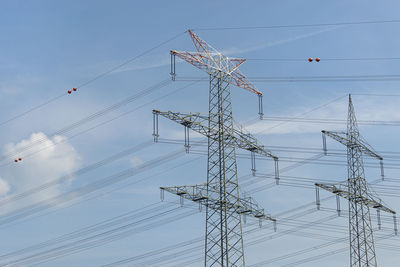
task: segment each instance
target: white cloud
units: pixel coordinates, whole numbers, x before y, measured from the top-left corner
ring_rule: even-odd
[[[16,144],[6,144],[4,151],[4,155],[14,154],[22,158],[22,161],[17,162],[8,167],[3,174],[3,181],[8,185],[2,185],[0,179],[0,192],[7,192],[13,194],[17,194],[38,186],[66,175],[70,174],[80,166],[80,158],[74,147],[66,141],[66,137],[61,136],[57,136],[50,138],[43,133],[34,133],[27,139],[23,140]],[[39,192],[35,194],[21,203],[17,203],[12,206],[13,208],[36,201],[40,201],[58,195],[62,190],[62,184],[61,184]],[[23,151],[23,147],[34,146],[30,151],[40,151],[37,153],[24,157],[24,152],[17,154],[18,151]]]

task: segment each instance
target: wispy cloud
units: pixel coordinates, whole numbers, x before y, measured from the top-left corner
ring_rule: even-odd
[[[242,54],[259,50],[288,43],[303,39],[321,34],[323,33],[332,31],[342,27],[344,26],[334,26],[336,27],[331,27],[311,32],[306,34],[298,35],[285,39],[266,42],[255,46],[244,48],[232,48],[224,50],[223,51],[224,54],[227,55]]]
[[[324,33],[332,31],[343,26],[336,26],[311,32],[306,34],[298,35],[285,39],[278,40],[266,42],[258,45],[245,48],[231,48],[222,50],[222,53],[227,56],[232,55],[242,54],[259,50],[292,42],[310,37]],[[119,69],[114,71],[113,73],[118,73],[130,71],[142,70],[155,68],[168,66],[170,64],[170,60],[164,55],[153,56],[149,56],[136,61],[128,66]],[[179,60],[175,62],[178,64],[183,62]],[[114,62],[113,64],[118,64]]]
[[[346,125],[345,121],[341,124],[327,122],[323,123],[296,122],[295,120],[287,122],[284,122],[263,120],[247,126],[246,130],[254,133],[263,134],[296,134],[317,133],[324,129],[331,130],[338,130],[345,129]],[[393,99],[378,99],[369,97],[357,97],[353,102],[355,106],[357,120],[400,121],[400,114],[397,100]],[[282,113],[270,116],[272,117],[298,117],[305,118],[330,119],[347,120],[347,111],[348,105],[347,101],[342,101],[340,102],[333,103],[317,111],[305,116],[298,116],[311,108],[307,107],[299,107],[298,110],[291,113]],[[373,126],[363,126],[366,127],[375,127]]]

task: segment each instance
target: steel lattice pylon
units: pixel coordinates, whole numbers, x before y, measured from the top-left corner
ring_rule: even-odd
[[[349,206],[349,229],[350,251],[350,267],[375,267],[377,264],[372,225],[370,213],[370,208],[377,208],[378,216],[378,224],[380,224],[379,212],[384,211],[394,214],[395,228],[397,234],[395,211],[384,206],[382,200],[373,194],[369,187],[365,177],[363,158],[363,154],[380,160],[382,169],[381,174],[383,180],[383,166],[382,162],[383,158],[375,152],[369,144],[360,135],[351,96],[349,94],[349,101],[347,125],[347,132],[338,132],[322,131],[324,139],[324,149],[326,152],[326,147],[325,135],[343,144],[347,147],[347,155],[348,177],[346,185],[341,184],[337,185],[331,184],[316,184],[316,186],[322,188],[348,200]]]
[[[161,187],[161,189],[199,203],[206,206],[205,266],[209,267],[214,266],[228,267],[235,266],[245,266],[241,217],[243,215],[250,215],[260,219],[276,221],[269,216],[250,198],[241,198],[240,194],[237,174],[236,147],[243,149],[265,156],[273,158],[276,164],[276,172],[278,158],[259,144],[251,134],[246,133],[234,126],[231,102],[230,83],[262,96],[237,68],[246,60],[242,59],[230,59],[215,50],[191,31],[189,32],[198,52],[185,52],[171,51],[172,59],[171,75],[175,80],[175,54],[181,58],[208,73],[210,78],[209,97],[209,111],[208,116],[203,116],[197,113],[185,114],[170,111],[166,112],[153,110],[155,121],[153,134],[156,141],[158,137],[158,114],[185,126],[185,135],[188,135],[189,128],[208,137],[208,156],[207,183],[190,186]],[[189,143],[185,140],[185,146],[189,149]],[[260,116],[262,115],[262,109],[259,110]]]

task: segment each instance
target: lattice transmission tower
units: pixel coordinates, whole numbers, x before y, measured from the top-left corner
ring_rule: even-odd
[[[180,196],[181,200],[188,199],[206,207],[205,260],[205,266],[209,267],[214,266],[228,267],[235,266],[245,266],[241,216],[248,215],[264,220],[271,220],[276,226],[276,220],[265,213],[263,209],[250,197],[240,197],[237,173],[236,147],[250,151],[252,156],[252,169],[255,170],[255,153],[275,160],[275,167],[276,179],[278,179],[278,158],[265,148],[250,134],[245,132],[234,124],[231,101],[230,86],[232,84],[259,95],[259,113],[262,117],[262,93],[255,88],[239,70],[239,67],[246,59],[228,58],[213,48],[189,29],[189,33],[197,51],[189,52],[171,51],[171,71],[172,79],[175,80],[175,55],[209,74],[209,115],[201,115],[197,113],[184,114],[178,112],[153,110],[154,117],[153,134],[156,142],[158,137],[158,116],[160,115],[183,125],[185,129],[185,147],[189,150],[189,129],[208,137],[208,153],[207,182],[202,184],[167,187],[161,187],[162,192],[166,191]]]
[[[347,182],[335,184],[324,184],[316,183],[317,193],[317,205],[320,206],[319,193],[318,188],[322,188],[335,194],[337,199],[339,216],[340,214],[340,202],[339,197],[347,198],[349,205],[349,230],[350,252],[350,267],[373,267],[377,266],[376,254],[375,249],[373,233],[373,227],[371,221],[370,208],[376,209],[379,229],[381,228],[380,211],[387,212],[393,214],[395,229],[395,234],[397,234],[396,212],[384,205],[383,202],[370,188],[365,177],[363,158],[364,155],[380,160],[382,180],[384,179],[383,164],[383,158],[375,152],[371,146],[366,142],[364,138],[360,135],[351,96],[349,94],[349,100],[347,126],[347,132],[335,132],[323,130],[323,142],[325,154],[327,153],[326,144],[326,135],[341,143],[347,147],[347,157],[348,177]]]

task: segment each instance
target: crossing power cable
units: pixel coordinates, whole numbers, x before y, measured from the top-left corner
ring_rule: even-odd
[[[114,192],[134,185],[144,181],[147,181],[159,175],[168,173],[170,171],[183,166],[191,163],[199,159],[199,157],[194,159],[181,163],[175,165],[164,169],[157,172],[153,174],[142,177],[141,178],[115,187],[107,191],[103,192],[99,194],[84,198],[79,198],[79,200],[71,203],[67,204],[66,203],[61,206],[53,206],[51,210],[41,214],[23,219],[13,223],[13,225],[24,222],[28,220],[33,219],[39,217],[47,216],[49,214],[54,213],[79,204],[108,195]]]
[[[326,61],[330,62],[341,61],[339,62],[348,61],[364,61],[362,62],[369,61],[395,61],[400,60],[400,57],[360,57],[356,58],[346,57],[338,58],[328,57],[324,57],[319,60],[322,62],[326,62]],[[246,58],[246,61],[250,61],[271,62],[300,62],[304,63],[305,62],[309,63],[309,59],[307,58]]]
[[[114,104],[107,107],[88,116],[65,127],[56,131],[49,136],[52,137],[70,132],[72,130],[84,124],[94,120],[112,111],[128,104],[142,97],[149,95],[149,94],[166,86],[171,83],[171,79],[167,79],[147,88],[143,89],[137,93],[126,98]],[[47,140],[47,138],[39,138],[39,139],[28,145],[22,147],[16,151],[12,153],[7,153],[0,157],[0,161],[7,159],[14,156],[18,155],[23,152],[30,149],[35,146],[41,144]]]
[[[294,117],[272,116],[265,116],[264,115],[263,120],[268,121],[280,121],[291,122],[298,123],[296,122],[305,123],[328,124],[338,124],[343,125],[347,123],[347,120],[342,119],[322,118],[316,118]],[[400,121],[398,120],[357,120],[358,125],[380,126],[400,126]]]
[[[103,188],[117,183],[139,174],[145,171],[170,161],[184,154],[184,150],[182,149],[158,157],[141,164],[139,167],[126,169],[110,176],[104,177],[94,182],[82,186],[78,188],[47,199],[36,202],[28,206],[15,210],[0,217],[0,225],[4,225],[27,217],[60,204],[65,203],[97,191]]]
[[[9,262],[3,263],[5,265],[22,264],[42,263],[47,261],[53,259],[83,250],[97,246],[126,237],[131,234],[149,230],[155,227],[163,225],[197,213],[192,211],[182,213],[171,217],[163,218],[162,216],[170,214],[173,212],[180,210],[180,207],[163,211],[159,214],[152,215],[143,219],[109,229],[103,232],[101,232],[89,237],[84,237],[78,240],[53,248],[24,257]],[[140,223],[146,222],[149,220],[157,219],[161,218],[157,221],[148,223],[149,224],[132,228]]]
[[[24,154],[24,159],[29,158],[45,150],[58,145],[74,138],[81,135],[93,130],[101,126],[105,125],[118,119],[129,114],[133,113],[138,110],[150,104],[152,104],[178,92],[185,89],[189,88],[189,87],[194,85],[196,82],[194,82],[178,88],[166,94],[156,98],[144,104],[138,106],[133,109],[129,110],[111,118],[101,122],[84,130],[74,134],[57,142],[54,142],[41,148],[36,150],[31,153],[27,154]],[[12,160],[11,162],[5,163],[1,165],[0,164],[0,168],[14,163]],[[38,142],[44,142],[45,139],[41,140],[38,140]],[[13,154],[17,156],[17,153]],[[30,147],[25,148],[29,149]]]
[[[53,186],[59,185],[64,182],[69,180],[73,177],[79,176],[101,167],[111,163],[123,157],[130,155],[148,147],[154,142],[150,141],[146,141],[130,148],[124,150],[94,163],[90,164],[75,171],[69,174],[59,177],[61,178],[54,179],[48,182],[19,193],[4,198],[0,200],[0,207],[9,204],[45,190]]]
[[[84,234],[92,233],[96,230],[100,230],[106,227],[115,225],[115,222],[124,222],[126,219],[126,214],[123,216],[119,216],[114,219],[108,220],[102,223],[99,223],[91,227],[86,227],[81,230],[75,231],[73,233],[69,234],[63,236],[40,244],[29,248],[18,251],[13,253],[9,253],[8,255],[3,255],[0,259],[6,257],[18,255],[19,252],[25,254],[31,250],[36,250],[45,246],[60,242],[69,240],[75,237],[80,237]],[[128,218],[135,218],[138,216],[132,216],[139,214],[137,212],[133,214],[128,212]],[[154,210],[154,208],[147,211],[145,209],[141,209],[141,213],[146,214]],[[301,214],[296,214],[292,216],[297,218],[300,216],[304,216],[305,214],[309,214],[309,211]],[[247,234],[255,229],[246,232]],[[156,207],[155,209],[160,209]],[[58,255],[59,256],[62,254]]]
[[[166,44],[178,38],[187,32],[186,31],[175,35],[172,37],[158,44],[131,58],[130,58],[115,66],[78,85],[77,88],[81,88],[86,86],[101,78],[106,76],[111,73],[132,62],[144,56]],[[29,109],[21,113],[2,122],[0,122],[0,127],[12,121],[24,116],[49,104],[67,95],[69,93],[65,92],[54,97],[49,99],[44,102]]]
[[[223,27],[217,27],[199,28],[195,28],[191,30],[198,31],[214,31],[237,30],[254,30],[271,29],[294,28],[301,28],[318,27],[335,26],[358,25],[362,25],[385,24],[393,24],[400,23],[400,19],[394,19],[390,20],[381,20],[359,21],[338,22],[324,23],[297,24],[277,25],[254,26]]]
[[[139,209],[127,212],[123,214],[83,228],[72,232],[34,245],[26,248],[21,249],[8,253],[0,255],[0,260],[2,260],[13,257],[17,256],[43,248],[52,245],[67,241],[75,238],[79,238],[83,236],[106,228],[111,225],[115,225],[133,218],[137,219],[144,216],[161,210],[167,207],[166,205],[160,205],[160,202],[156,202],[148,205]]]
[[[383,74],[379,75],[369,74],[363,75],[334,75],[328,76],[324,75],[318,76],[263,76],[247,77],[255,82],[260,83],[289,83],[296,82],[298,83],[303,82],[307,83],[318,82],[342,82],[361,81],[365,82],[372,81],[370,82],[383,81],[394,81],[392,82],[400,81],[400,74]],[[205,78],[201,77],[180,77],[175,80],[179,82],[195,81],[204,82],[209,81]]]
[[[299,266],[299,265],[320,259],[340,253],[347,251],[349,249],[346,247],[344,248],[338,249],[333,251],[329,251],[325,253],[315,256],[310,257],[294,262],[283,265],[281,266],[284,267]],[[391,237],[393,237],[393,234],[391,234],[383,237],[377,238],[374,240],[378,241],[390,238]]]

